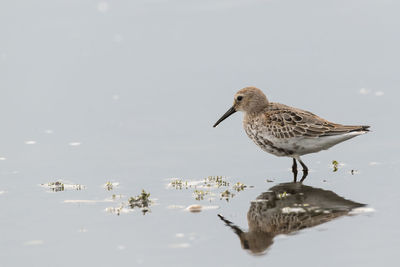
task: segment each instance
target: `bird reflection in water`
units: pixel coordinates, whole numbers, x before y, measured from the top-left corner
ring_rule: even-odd
[[[247,216],[249,231],[245,232],[221,215],[218,215],[222,221],[234,231],[238,235],[243,249],[247,250],[253,254],[258,255],[263,254],[273,243],[274,237],[280,234],[291,234],[303,229],[313,227],[327,222],[348,214],[353,209],[365,206],[366,205],[349,200],[347,200],[331,191],[321,189],[293,182],[295,183],[282,183],[271,188],[252,201]]]

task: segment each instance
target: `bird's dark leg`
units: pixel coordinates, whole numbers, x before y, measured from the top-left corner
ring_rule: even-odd
[[[295,158],[293,158],[293,162],[292,169],[294,180],[293,182],[297,182],[297,176],[298,172],[297,167],[297,163]]]
[[[306,165],[299,159],[299,161],[303,168],[303,175],[300,181],[301,182],[303,182],[307,176],[308,174],[308,169]]]

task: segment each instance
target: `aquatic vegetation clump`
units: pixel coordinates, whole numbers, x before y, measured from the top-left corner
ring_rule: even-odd
[[[211,195],[211,191],[203,190],[198,190],[196,189],[193,193],[196,200],[204,200],[204,197],[208,195]]]
[[[128,201],[129,205],[131,209],[138,208],[142,210],[143,214],[148,213],[146,212],[150,211],[149,206],[151,205],[150,194],[151,193],[148,193],[144,190],[142,190],[141,194],[135,197],[130,197]]]
[[[333,168],[333,172],[339,171],[338,170],[339,162],[335,160],[332,161]]]
[[[150,206],[154,203],[154,201],[150,199],[150,193],[148,193],[144,190],[142,190],[140,195],[135,196],[131,197],[126,200],[125,196],[120,194],[116,195],[117,194],[113,194],[111,198],[111,201],[116,201],[117,199],[122,200],[120,199],[125,199],[125,201],[121,202],[115,207],[109,207],[105,209],[106,211],[114,214],[119,215],[123,213],[127,213],[131,212],[136,208],[141,210],[144,216],[147,212],[151,211],[150,210]]]
[[[50,182],[47,184],[50,189],[55,192],[64,191],[64,187],[65,188],[63,183],[59,181],[55,181],[57,182]]]
[[[220,195],[226,191],[230,192],[231,191],[239,192],[243,191],[248,188],[252,188],[254,186],[249,186],[237,181],[233,186],[225,177],[221,176],[209,176],[201,180],[195,180],[171,179],[171,181],[166,188],[183,189],[193,189],[193,195],[194,199],[198,201],[205,200],[213,201],[215,195]],[[229,194],[222,194],[225,195],[219,199],[224,199],[231,198],[236,195],[231,193]]]
[[[233,185],[233,189],[238,192],[245,190],[246,187],[247,189],[247,185],[243,184],[244,183],[237,182],[237,183]]]
[[[118,182],[114,182],[108,181],[102,186],[108,191],[110,191],[116,188],[116,186],[117,188],[119,184]]]
[[[184,181],[181,179],[175,179],[173,180],[172,180],[170,184],[173,188],[181,190],[182,189],[187,189],[191,187],[191,184],[188,183],[188,181]]]
[[[215,186],[219,188],[220,187],[226,187],[230,185],[230,183],[228,181],[224,180],[222,176],[210,176],[207,178],[205,178],[204,184],[208,187],[210,187]]]
[[[41,184],[42,187],[45,187],[50,189],[50,191],[55,192],[59,192],[70,189],[76,190],[80,190],[84,189],[84,186],[79,184],[70,184],[64,183],[60,181],[55,181],[57,182],[49,182],[45,184]]]
[[[113,190],[113,184],[110,182],[106,182],[105,186],[104,186],[107,191],[109,191]]]
[[[220,199],[226,199],[224,200],[229,201],[229,199],[234,197],[235,195],[235,194],[231,192],[228,189],[224,191],[220,194]]]

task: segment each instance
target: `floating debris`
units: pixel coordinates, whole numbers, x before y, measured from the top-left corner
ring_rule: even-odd
[[[116,195],[118,194],[113,194],[111,197],[112,201],[115,201],[117,198],[122,199],[123,195],[120,194]]]
[[[220,198],[222,199],[226,199],[224,200],[229,201],[229,199],[234,197],[236,195],[232,193],[227,189],[228,190],[226,190],[220,194]]]
[[[173,180],[172,180],[170,184],[173,188],[178,189],[180,190],[184,188],[185,189],[187,189],[191,187],[191,185],[187,182],[189,181],[184,181],[180,179],[175,179]]]
[[[108,182],[110,181],[106,182],[103,186],[107,191],[110,191],[114,189],[114,187],[118,187],[119,185],[119,183],[117,182]]]
[[[186,208],[186,209],[191,212],[195,213],[203,211],[202,210],[202,206],[200,205],[191,205]]]
[[[105,209],[105,211],[111,213],[115,214],[119,216],[122,213],[128,213],[132,210],[126,208],[124,205],[124,203],[121,203],[120,206],[116,207],[109,207]]]
[[[46,184],[41,184],[42,187],[50,188],[49,189],[54,192],[58,192],[66,190],[81,190],[85,188],[83,185],[77,184],[67,184],[60,181],[55,181],[57,182],[50,182]]]
[[[205,179],[204,184],[208,187],[210,187],[215,186],[219,188],[220,187],[224,186],[226,187],[230,185],[229,182],[225,181],[222,176],[209,176],[209,177]]]
[[[338,167],[339,165],[338,161],[334,160],[332,162],[333,168],[333,172],[334,172],[338,171]]]
[[[266,182],[269,183],[271,183],[275,181],[273,180],[267,179]]]
[[[131,212],[136,208],[140,209],[144,215],[148,212],[150,212],[150,206],[154,204],[154,201],[150,199],[150,193],[148,193],[144,190],[142,190],[141,194],[137,196],[133,197],[131,197],[125,201],[119,203],[117,207],[109,207],[104,210],[107,212],[109,212],[114,214],[119,215],[123,213],[127,213]],[[112,199],[107,199],[104,201],[109,201],[111,202],[116,200],[117,198],[121,200],[126,197],[120,194],[119,195],[113,194],[111,198]]]
[[[243,191],[246,187],[247,189],[247,185],[243,184],[239,182],[238,181],[235,185],[234,183],[233,189],[238,192]]]
[[[206,206],[196,204],[192,205],[191,205],[184,209],[187,211],[195,213],[200,212],[206,210],[210,210],[217,209],[220,207],[218,206]]]
[[[204,188],[203,180],[185,180],[177,178],[172,178],[170,183],[168,183],[167,188],[172,188],[180,190],[182,189],[197,188]]]
[[[234,191],[239,192],[243,191],[248,188],[252,188],[254,186],[249,186],[239,182],[236,183],[231,186],[230,182],[226,180],[223,176],[210,176],[199,181],[193,181],[173,178],[166,188],[185,189],[194,189],[193,194],[194,198],[199,201],[207,199],[207,200],[211,201],[215,198],[211,197],[217,195],[222,195],[220,199],[226,199],[231,198],[236,195],[231,193],[229,191]],[[219,189],[223,189],[223,191],[213,193]],[[229,192],[229,196],[227,193]]]
[[[107,191],[109,191],[113,190],[113,184],[110,182],[106,182],[106,184],[104,186]]]
[[[211,194],[211,191],[199,190],[196,189],[193,193],[196,200],[204,200],[204,197]]]
[[[353,170],[350,171],[351,175],[353,175],[358,174],[358,170],[351,169]]]
[[[138,208],[142,210],[143,215],[148,212],[150,211],[149,207],[151,204],[151,200],[149,199],[150,195],[150,193],[148,193],[144,190],[142,190],[141,194],[135,197],[133,197],[129,198],[128,202],[131,209]]]

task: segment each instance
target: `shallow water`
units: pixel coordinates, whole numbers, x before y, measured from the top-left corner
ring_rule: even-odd
[[[177,266],[232,265],[258,266],[273,265],[376,266],[382,263],[395,264],[400,246],[398,177],[400,166],[397,117],[399,92],[398,66],[400,45],[398,3],[393,1],[336,1],[331,3],[286,1],[109,1],[40,1],[2,2],[0,10],[0,109],[2,128],[0,143],[0,266],[108,266],[112,265]],[[230,107],[235,91],[247,85],[255,85],[263,89],[270,100],[302,108],[339,123],[371,125],[372,132],[341,144],[329,150],[302,158],[311,170],[304,184],[319,192],[324,190],[355,203],[367,204],[361,210],[329,204],[326,214],[341,210],[340,216],[315,225],[305,224],[302,230],[268,235],[269,239],[261,239],[261,252],[253,253],[233,230],[249,231],[248,211],[259,196],[280,184],[292,182],[291,159],[273,157],[258,149],[246,136],[241,127],[241,115],[237,113],[214,129],[212,125]],[[151,194],[149,211],[129,207],[129,198],[140,195],[143,189]],[[210,177],[221,176],[230,185],[212,182],[210,187],[200,186]],[[174,179],[188,181],[191,186],[178,189],[168,185]],[[53,190],[44,185],[59,181],[64,184],[64,190]],[[238,193],[232,186],[238,182],[248,186]],[[292,207],[283,211],[305,215],[303,210]],[[236,195],[224,199],[219,195],[227,190]],[[333,173],[332,160],[339,161],[339,169]],[[111,191],[104,187],[107,182],[116,183]],[[284,192],[277,195],[284,198],[291,196]]]

